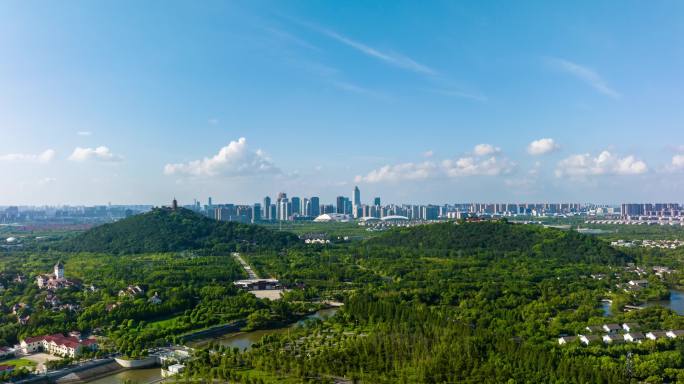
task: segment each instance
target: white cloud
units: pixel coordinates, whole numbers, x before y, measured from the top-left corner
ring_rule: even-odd
[[[489,144],[479,144],[474,147],[473,153],[477,156],[484,156],[500,152],[501,149],[499,147],[495,147]]]
[[[675,169],[684,169],[684,154],[673,155],[671,162],[672,167]]]
[[[495,176],[510,173],[515,167],[514,163],[505,158],[494,156],[467,156],[455,159],[447,159],[440,161],[427,161],[419,163],[411,162],[385,166],[371,171],[364,176],[355,176],[355,182],[366,182],[370,183],[421,180],[431,178],[453,178],[471,176]],[[481,148],[479,153],[490,154],[498,152],[500,148]]]
[[[567,73],[584,82],[593,88],[598,92],[613,98],[620,98],[621,94],[609,86],[605,80],[596,72],[592,69],[564,59],[558,58],[547,58],[547,62],[552,66],[557,69]]]
[[[76,147],[72,153],[69,157],[69,160],[78,162],[82,162],[92,160],[102,161],[107,162],[114,162],[122,160],[121,156],[113,154],[109,148],[105,146],[100,146],[95,148],[88,148]]]
[[[429,158],[433,156],[434,154],[433,150],[428,150],[423,153],[423,157]]]
[[[509,173],[515,165],[505,158],[497,158],[495,155],[484,159],[473,157],[465,157],[454,160],[445,160],[441,163],[443,171],[450,177],[469,176],[496,176],[502,174]]]
[[[56,153],[53,149],[48,149],[38,154],[15,153],[0,155],[0,161],[14,162],[35,163],[47,163],[51,162],[54,158]]]
[[[79,131],[78,130],[77,135],[82,136],[91,136],[92,134],[92,132],[90,131]]]
[[[632,155],[620,157],[604,149],[597,157],[593,157],[589,154],[579,154],[573,155],[562,160],[558,163],[555,171],[556,177],[571,176],[617,175],[632,175],[643,174],[649,170],[645,162],[638,160]]]
[[[360,42],[351,39],[332,30],[308,25],[321,33],[346,45],[353,48],[366,55],[380,60],[396,67],[412,71],[423,74],[431,75],[435,75],[437,72],[433,69],[410,58],[396,53],[383,52]]]
[[[549,153],[554,151],[558,149],[559,145],[551,138],[543,138],[541,139],[532,141],[527,148],[527,152],[531,155],[541,155]]]
[[[355,176],[355,182],[366,182],[370,183],[383,182],[389,182],[405,180],[415,180],[426,179],[434,176],[438,169],[437,165],[434,162],[427,162],[420,163],[407,163],[392,165],[386,165],[370,172],[365,176]]]
[[[275,174],[281,172],[265,154],[262,150],[250,151],[246,140],[243,136],[236,141],[232,141],[226,146],[220,149],[216,155],[199,160],[190,161],[186,163],[166,164],[163,172],[167,175],[208,176],[247,176],[261,174]]]

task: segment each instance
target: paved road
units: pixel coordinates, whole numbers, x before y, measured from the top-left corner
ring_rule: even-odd
[[[259,278],[249,265],[240,255],[241,254],[234,252],[236,253],[232,253],[233,257],[240,263],[248,275],[250,280],[251,279],[259,279]]]

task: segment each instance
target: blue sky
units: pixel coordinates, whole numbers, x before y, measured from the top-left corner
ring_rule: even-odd
[[[213,196],[215,201],[254,202],[281,191],[300,196],[318,195],[329,201],[339,194],[350,195],[354,184],[360,185],[363,201],[380,194],[386,202],[547,201],[609,202],[659,200],[682,201],[684,186],[684,3],[678,1],[530,2],[375,2],[251,1],[240,2],[106,1],[90,2],[2,1],[0,9],[0,204],[163,203],[174,195],[184,202]]]

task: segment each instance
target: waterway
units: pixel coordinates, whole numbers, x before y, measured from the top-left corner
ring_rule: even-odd
[[[160,368],[156,367],[157,368],[149,368],[129,370],[123,371],[87,382],[91,384],[119,384],[129,379],[131,382],[143,384],[148,383],[157,382],[162,379]]]
[[[669,300],[664,300],[648,302],[646,305],[648,306],[655,305],[660,305],[671,309],[680,315],[684,315],[684,291],[670,289],[670,296]]]
[[[228,334],[214,338],[198,340],[188,343],[188,346],[196,348],[204,346],[211,342],[216,342],[222,345],[232,348],[236,347],[242,350],[251,348],[252,344],[256,343],[262,339],[265,335],[284,333],[288,332],[294,328],[304,326],[307,319],[326,319],[335,315],[339,308],[334,307],[320,310],[312,314],[297,322],[281,328],[264,330],[259,330],[248,332],[241,332]],[[123,371],[88,382],[91,384],[119,384],[126,380],[140,384],[158,383],[161,379],[161,368],[156,368],[150,368],[129,370]]]
[[[303,326],[306,320],[313,319],[326,319],[333,316],[339,309],[334,307],[320,310],[295,323],[289,325],[285,327],[273,329],[258,330],[247,332],[232,333],[221,336],[215,338],[198,340],[189,343],[188,346],[195,348],[204,346],[212,342],[231,348],[239,348],[240,350],[249,349],[254,344],[260,341],[266,335],[286,333],[297,327]]]
[[[670,309],[674,311],[680,315],[684,315],[684,291],[672,289],[670,291],[670,298],[666,300],[649,301],[642,306],[652,306],[657,305],[665,307]],[[604,316],[608,317],[612,316],[611,303],[604,301],[600,304],[603,311]]]

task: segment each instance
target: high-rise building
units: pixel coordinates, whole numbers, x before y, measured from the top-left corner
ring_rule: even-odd
[[[346,198],[343,196],[338,196],[336,199],[336,213],[340,214],[344,214],[345,212],[345,202]]]
[[[268,207],[269,216],[269,220],[273,221],[274,220],[277,218],[277,208],[276,204],[270,204],[269,209]]]
[[[381,201],[380,197],[375,197],[374,200],[374,204],[375,206],[379,206],[381,205]]]
[[[270,208],[271,206],[271,199],[269,196],[265,196],[263,200],[263,216],[264,220],[272,220]]]
[[[356,207],[361,205],[361,202],[360,191],[357,185],[354,187],[353,196],[353,205]]]
[[[321,214],[320,207],[320,202],[319,197],[310,197],[310,211],[308,215],[308,216],[313,217],[315,218]]]
[[[282,192],[278,194],[277,205],[277,219],[281,221],[289,220],[288,219],[290,215],[290,210],[291,206],[286,193]]]
[[[294,214],[301,215],[301,201],[299,197],[293,197],[290,199],[291,203],[291,214],[296,215]]]
[[[252,223],[255,223],[261,221],[261,206],[259,203],[255,203],[252,207],[251,218]]]
[[[309,211],[310,213],[310,200],[307,198],[303,198],[301,205],[301,214],[304,216],[310,216]]]

